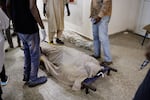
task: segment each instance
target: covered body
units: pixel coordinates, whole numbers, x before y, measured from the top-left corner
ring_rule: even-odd
[[[73,90],[80,90],[82,81],[83,81],[87,78],[93,77],[93,76],[97,74],[97,72],[103,68],[104,67],[100,67],[99,62],[95,59],[82,52],[79,51],[73,48],[65,47],[67,46],[62,46],[50,45],[46,43],[42,43],[41,45],[42,53],[43,54],[41,58],[43,61],[45,65],[46,71],[56,78],[56,79],[65,84],[72,87]]]

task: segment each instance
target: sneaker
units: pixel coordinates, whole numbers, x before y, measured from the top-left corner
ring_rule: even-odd
[[[106,62],[108,61],[104,61],[99,64],[102,66],[107,66],[113,64],[113,62],[112,61]]]
[[[29,80],[27,84],[28,84],[29,87],[34,87],[38,85],[46,83],[47,79],[47,77],[43,76],[41,77],[40,77],[33,81],[31,80]]]
[[[90,56],[96,59],[99,59],[101,57],[99,56],[92,55]]]
[[[7,85],[9,78],[10,77],[6,76],[6,81],[5,82],[1,81],[1,86],[3,86]]]
[[[57,38],[56,39],[57,44],[64,45],[64,42],[61,40]]]

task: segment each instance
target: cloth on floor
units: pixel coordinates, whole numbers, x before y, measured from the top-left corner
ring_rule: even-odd
[[[72,90],[80,90],[82,81],[83,81],[87,78],[90,78],[97,74],[98,71],[104,68],[100,66],[98,61],[95,59],[84,53],[77,50],[76,49],[64,46],[51,45],[43,42],[42,44],[41,42],[41,46],[42,54],[41,59],[44,63],[45,65],[46,71],[56,78],[56,79],[64,84],[69,85],[67,86],[72,86]]]

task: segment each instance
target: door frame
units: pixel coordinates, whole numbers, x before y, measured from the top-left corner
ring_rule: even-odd
[[[143,13],[144,6],[144,2],[149,1],[150,3],[150,0],[141,0],[140,3],[140,10],[139,15],[137,21],[136,29],[135,32],[140,35],[144,36],[145,34],[146,33],[142,33],[141,30],[141,26],[143,14],[144,12]],[[150,39],[150,36],[148,36],[149,37]],[[143,25],[143,27],[144,27],[144,26]]]

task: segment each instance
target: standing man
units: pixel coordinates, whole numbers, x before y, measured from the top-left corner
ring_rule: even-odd
[[[40,56],[40,44],[39,29],[37,23],[39,24],[41,28],[41,32],[43,36],[43,40],[45,40],[46,34],[44,29],[44,25],[43,24],[36,4],[36,0],[8,0],[7,2],[7,6],[8,10],[10,13],[12,20],[14,24],[15,33],[16,32],[17,32],[19,36],[23,43],[25,59],[24,70],[24,76],[23,81],[25,81],[27,82],[29,87],[32,87],[46,82],[47,81],[47,77],[43,76],[42,77],[38,77],[38,73]]]
[[[3,30],[4,33],[5,31],[6,37],[7,38],[10,48],[14,48],[14,47],[11,34],[10,31],[10,25],[9,26],[7,29]],[[0,5],[2,9],[5,13],[6,14],[7,14],[6,5],[6,0],[0,0]],[[8,22],[10,23],[10,21]]]
[[[2,33],[2,30],[7,29],[9,25],[9,19],[8,18],[1,8],[1,4],[0,6],[0,75],[1,83],[4,82],[2,83],[7,83],[8,79],[8,78],[5,74],[5,69],[4,64],[5,58],[4,45],[4,41],[5,43],[4,37]],[[0,100],[2,100],[2,96],[1,98],[2,95],[2,91],[1,86],[2,85],[4,84],[0,84]]]
[[[112,8],[112,0],[92,0],[91,3],[91,13],[90,17],[92,22],[92,26],[94,42],[94,55],[91,55],[95,58],[100,58],[101,54],[101,46],[102,46],[104,53],[104,62],[103,60],[102,64],[108,65],[112,64],[112,59],[110,51],[110,47],[108,33],[108,24],[110,20]]]
[[[43,0],[44,4],[45,5],[43,6],[46,7],[46,11],[45,8],[44,8],[44,15],[46,15],[48,19],[48,26],[49,34],[48,32],[49,36],[49,39],[50,43],[53,43],[53,39],[55,34],[57,34],[56,43],[60,44],[64,44],[65,43],[61,40],[60,39],[64,29],[64,8],[65,4],[67,4],[68,0]],[[68,15],[70,15],[70,12],[68,9],[67,10],[69,13]],[[66,5],[67,8],[68,5]]]

